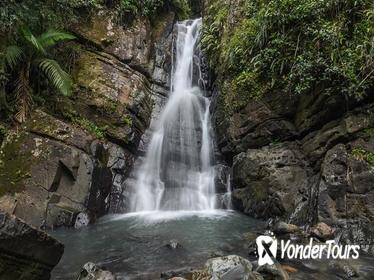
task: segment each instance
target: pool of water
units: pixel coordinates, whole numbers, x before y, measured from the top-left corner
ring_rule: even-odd
[[[113,215],[104,217],[95,224],[79,230],[59,229],[50,233],[65,245],[65,252],[60,262],[52,274],[52,279],[61,279],[66,280],[74,279],[84,263],[90,261],[96,263],[110,270],[120,279],[157,279],[161,272],[190,267],[197,268],[203,266],[207,259],[217,254],[234,254],[246,256],[248,251],[244,233],[260,231],[263,227],[262,223],[253,219],[233,211],[222,211],[194,212],[146,212],[139,214]],[[181,247],[173,250],[165,246],[172,240],[178,241]]]
[[[153,280],[160,279],[161,272],[193,268],[197,269],[203,267],[207,259],[216,256],[234,254],[255,260],[253,256],[248,256],[250,240],[258,233],[263,232],[264,223],[233,211],[216,210],[210,211],[143,212],[135,214],[111,215],[102,218],[95,224],[78,230],[70,229],[60,229],[49,233],[65,245],[65,252],[60,262],[52,272],[52,279],[67,280],[75,280],[82,266],[87,262],[93,262],[113,272],[119,280],[137,279],[144,280]],[[325,260],[281,261],[282,265],[289,265],[298,270],[290,275],[290,279],[297,280],[316,279],[320,280],[341,279],[350,279],[344,271],[343,267],[347,265],[355,270],[359,277],[354,279],[374,279],[374,257],[362,255],[356,260]],[[176,240],[181,246],[176,249],[172,249],[167,246],[171,240]]]

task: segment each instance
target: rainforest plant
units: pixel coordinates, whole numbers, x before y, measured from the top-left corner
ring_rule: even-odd
[[[74,39],[74,36],[60,31],[47,31],[36,37],[27,27],[21,27],[19,33],[19,40],[14,44],[4,47],[0,55],[0,105],[4,109],[9,110],[6,93],[10,92],[12,97],[15,101],[15,119],[20,123],[24,122],[32,106],[32,95],[36,90],[45,80],[59,93],[63,95],[68,96],[71,92],[72,81],[70,75],[64,71],[57,61],[52,58],[49,51],[60,42]]]
[[[371,92],[374,85],[374,7],[371,0],[339,0],[329,1],[307,0],[278,0],[240,1],[241,5],[237,5],[235,10],[231,8],[231,1],[223,0],[207,0],[201,44],[211,66],[222,85],[226,108],[232,113],[254,98],[260,98],[267,93],[306,94],[319,91],[325,95],[340,94],[352,98],[361,99]],[[234,99],[237,104],[232,104]]]

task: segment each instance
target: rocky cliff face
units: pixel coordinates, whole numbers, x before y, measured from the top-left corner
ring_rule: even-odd
[[[79,39],[74,43],[78,50],[73,73],[77,86],[72,98],[60,98],[53,104],[38,108],[24,125],[9,132],[1,147],[0,162],[0,209],[9,213],[14,214],[36,227],[82,226],[109,212],[121,212],[124,208],[123,202],[124,188],[123,183],[136,158],[141,137],[148,126],[155,103],[167,94],[169,85],[171,38],[174,16],[173,12],[165,13],[152,27],[149,20],[145,18],[136,19],[130,26],[121,26],[114,12],[100,11],[83,24],[72,28]]]
[[[213,105],[212,110],[218,146],[228,163],[232,164],[233,201],[236,208],[253,217],[264,219],[279,219],[298,224],[311,224],[322,221],[341,229],[345,238],[365,244],[373,240],[373,236],[366,230],[372,225],[374,214],[373,202],[374,186],[373,182],[374,170],[374,102],[373,97],[368,95],[359,101],[344,94],[323,94],[318,87],[307,94],[299,95],[291,93],[270,91],[264,92],[260,97],[244,98],[245,93],[232,93],[236,89],[223,86],[225,75],[221,70],[212,68],[216,75],[214,84]],[[216,19],[211,25],[224,31],[220,38],[224,41],[233,36],[231,32],[245,17],[238,7],[245,7],[244,1],[220,1],[227,18],[206,13],[213,12],[206,7],[216,4],[211,1],[206,1],[205,14]],[[227,107],[228,103],[237,105],[234,110]],[[240,63],[252,63],[245,60]],[[209,49],[215,47],[208,44]],[[210,58],[214,59],[214,51]]]

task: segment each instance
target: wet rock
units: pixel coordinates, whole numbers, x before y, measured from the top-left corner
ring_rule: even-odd
[[[251,275],[250,273],[246,279],[247,280],[264,280],[264,277],[259,273],[255,271],[251,273]]]
[[[274,263],[276,264],[270,265],[266,264],[257,268],[257,272],[258,272],[263,276],[265,280],[269,279],[270,280],[289,280],[289,277],[287,273],[281,266],[279,263]]]
[[[340,261],[333,261],[329,262],[329,268],[336,272],[334,273],[339,277],[350,279],[359,277],[359,275],[356,269],[347,262],[343,260],[338,260]]]
[[[229,183],[228,181],[230,174],[230,169],[228,166],[221,164],[219,164],[214,166],[215,174],[215,182],[216,192],[219,193],[226,193],[227,191],[227,184]]]
[[[77,280],[115,280],[116,278],[110,271],[104,270],[95,264],[91,262],[87,262],[83,267],[82,270],[78,276]]]
[[[76,220],[74,226],[74,227],[78,229],[79,228],[87,226],[89,223],[89,217],[87,213],[82,212],[77,215]]]
[[[191,274],[193,271],[193,269],[191,268],[182,267],[182,268],[177,269],[169,271],[163,272],[162,271],[161,276],[160,274],[161,279],[168,279],[178,277],[182,277],[182,278],[186,276],[187,275]]]
[[[288,219],[303,200],[309,185],[309,175],[312,171],[308,166],[305,158],[298,144],[294,142],[285,142],[283,143],[264,147],[260,149],[251,149],[234,157],[233,170],[234,183],[233,181],[234,190],[232,194],[234,207],[243,211],[248,214],[257,218],[266,219],[272,217],[278,217]]]
[[[311,235],[315,237],[316,237],[322,241],[325,241],[333,238],[335,230],[326,224],[322,222],[320,222],[311,229]]]
[[[374,234],[373,230],[374,226],[374,222],[370,221],[371,222],[366,222],[358,220],[354,221],[356,222],[352,222],[343,228],[338,228],[335,235],[339,237],[339,241],[343,244],[351,244],[360,245],[360,251],[373,255],[374,255]]]
[[[164,245],[168,248],[174,250],[180,248],[182,248],[182,245],[176,240],[170,240],[168,244]]]
[[[39,280],[45,280],[50,279],[50,273],[54,266],[59,262],[64,250],[64,246],[49,235],[26,224],[21,220],[12,215],[5,213],[0,213],[0,278],[6,280],[18,279]]]
[[[287,234],[292,233],[296,233],[301,231],[301,229],[297,226],[292,224],[288,224],[284,222],[278,222],[274,227],[272,231],[276,234],[279,235]]]
[[[348,165],[347,161],[348,155],[346,147],[342,144],[338,144],[328,151],[325,156],[321,169],[321,180],[319,188],[319,201],[318,210],[319,220],[327,222],[333,222],[345,215],[346,210],[346,206],[345,204],[349,178],[348,177]]]
[[[211,280],[222,280],[247,279],[248,275],[252,274],[252,266],[251,262],[241,257],[234,255],[230,255],[222,257],[210,259],[206,262],[205,266],[210,276],[211,274]]]

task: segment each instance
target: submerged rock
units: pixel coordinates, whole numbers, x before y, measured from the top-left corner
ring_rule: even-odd
[[[88,225],[89,223],[89,217],[87,213],[82,212],[77,215],[74,227],[76,228],[80,228]]]
[[[14,216],[6,213],[0,213],[0,279],[5,280],[23,279],[32,280],[45,280],[50,279],[50,272],[59,261],[64,251],[64,246],[49,235],[30,226]]]
[[[210,259],[206,262],[205,266],[210,276],[211,274],[211,280],[246,280],[251,273],[252,275],[252,266],[251,262],[239,256],[235,255],[226,256]]]
[[[104,270],[95,264],[91,262],[87,262],[83,267],[77,279],[78,280],[115,280],[116,278],[110,271]]]
[[[170,249],[174,250],[180,248],[182,248],[182,245],[176,240],[170,240],[169,243],[168,242],[165,246]]]

